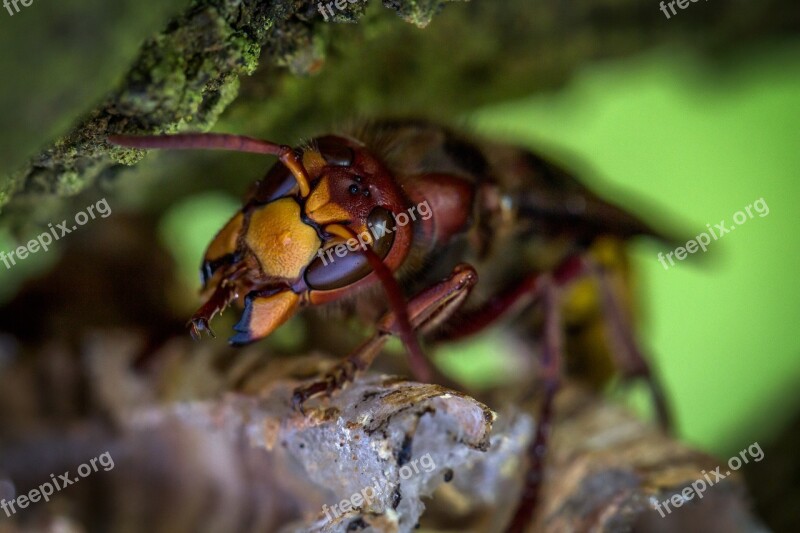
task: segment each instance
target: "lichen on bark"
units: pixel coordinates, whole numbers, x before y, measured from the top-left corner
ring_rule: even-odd
[[[187,129],[206,131],[215,123],[220,114],[237,96],[240,76],[254,73],[262,56],[268,64],[284,67],[285,73],[306,74],[319,67],[324,55],[323,32],[314,33],[314,26],[320,22],[315,3],[292,0],[276,0],[269,2],[246,0],[194,0],[186,10],[145,43],[121,84],[81,120],[75,128],[32,159],[27,166],[0,179],[0,210],[15,196],[33,194],[68,196],[78,193],[101,174],[118,164],[129,165],[141,159],[141,152],[112,147],[105,142],[108,134],[124,132],[171,133]],[[420,26],[425,25],[440,8],[443,0],[415,1],[386,2],[404,18]]]

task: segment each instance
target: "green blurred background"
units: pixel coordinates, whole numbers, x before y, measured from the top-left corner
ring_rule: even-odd
[[[755,218],[710,245],[704,262],[695,255],[665,271],[656,254],[669,251],[650,242],[634,245],[634,268],[640,278],[639,302],[643,311],[642,340],[654,356],[675,409],[680,433],[692,442],[727,456],[754,441],[769,441],[798,408],[800,375],[800,340],[794,328],[800,323],[800,283],[797,277],[800,255],[800,237],[797,233],[800,166],[800,42],[789,46],[764,48],[741,57],[732,70],[716,71],[686,51],[660,50],[632,60],[605,63],[583,70],[565,90],[551,96],[539,96],[475,111],[474,122],[482,132],[502,134],[532,146],[551,146],[568,149],[589,163],[608,184],[664,208],[688,239],[725,219],[730,227],[733,214],[762,197],[769,207],[769,215]],[[628,202],[629,208],[659,220],[659,214],[638,210],[635,202]]]

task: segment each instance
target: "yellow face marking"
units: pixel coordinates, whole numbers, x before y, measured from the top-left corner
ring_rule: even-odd
[[[222,228],[209,245],[205,255],[205,259],[211,261],[218,259],[228,254],[234,253],[236,249],[236,242],[242,227],[243,219],[243,215],[240,211]]]
[[[295,312],[299,303],[299,296],[293,292],[289,291],[284,291],[268,297],[254,299],[252,302],[251,318],[248,327],[250,335],[255,339],[266,337],[281,325],[287,321]]]
[[[328,177],[323,177],[309,197],[306,204],[306,213],[311,219],[320,224],[326,224],[332,222],[348,221],[351,215],[341,206],[332,202],[330,196],[330,185]]]
[[[327,163],[320,152],[313,150],[305,150],[303,154],[302,162],[309,174],[313,176],[318,174]]]
[[[246,237],[246,243],[256,256],[260,263],[265,274],[272,276],[290,279],[298,278],[302,268],[309,264],[318,250],[321,243],[314,229],[301,221],[300,214],[300,206],[291,198],[283,198],[265,205],[252,214]]]

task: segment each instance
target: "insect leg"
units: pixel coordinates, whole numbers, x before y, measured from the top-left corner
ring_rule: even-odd
[[[454,317],[452,323],[459,326],[450,328],[447,324],[432,335],[431,340],[438,342],[446,342],[458,340],[480,332],[508,314],[515,308],[525,307],[533,303],[540,289],[540,274],[535,274],[526,277],[521,281],[502,293],[492,298],[484,305],[478,308]]]
[[[436,328],[443,322],[450,318],[461,306],[478,279],[477,273],[471,265],[463,263],[455,267],[450,277],[422,291],[409,301],[408,306],[410,322],[413,328],[425,334]],[[400,326],[394,312],[389,312],[379,323],[379,329],[397,335],[400,331]]]
[[[543,286],[541,273],[533,273],[512,284],[509,288],[490,299],[484,304],[477,308],[453,317],[452,323],[458,327],[449,328],[447,324],[432,335],[431,340],[438,342],[458,340],[480,332],[516,310],[520,310],[532,306],[541,295]],[[551,276],[552,283],[562,285],[567,283],[583,274],[584,269],[578,255],[568,259],[553,272]]]
[[[447,319],[460,307],[477,281],[477,274],[472,266],[464,264],[457,265],[450,277],[423,291],[411,299],[407,305],[409,319],[412,329],[424,332],[434,328]],[[293,400],[295,407],[299,409],[310,398],[321,393],[331,394],[353,380],[357,372],[362,372],[369,368],[385,344],[392,335],[399,335],[402,327],[395,312],[390,310],[377,324],[378,331],[360,346],[321,380],[295,390]],[[437,381],[447,383],[445,378],[437,376]]]
[[[549,276],[541,276],[541,285],[542,303],[544,310],[544,332],[540,356],[542,371],[543,396],[534,436],[526,452],[529,462],[523,485],[521,497],[506,533],[523,533],[527,530],[536,506],[544,475],[544,462],[552,423],[554,398],[560,386],[562,370],[563,336],[560,308],[560,293],[558,282]]]
[[[609,334],[614,348],[612,352],[624,379],[643,378],[647,381],[652,395],[657,418],[664,429],[669,430],[672,426],[670,412],[663,389],[659,381],[652,372],[647,360],[643,355],[634,337],[632,324],[628,315],[620,304],[615,284],[608,271],[597,263],[587,258],[586,263],[593,276],[597,279],[601,294],[601,304],[603,308]]]
[[[422,351],[410,320],[409,310],[401,289],[389,268],[384,264],[382,260],[371,248],[367,247],[362,251],[382,284],[387,296],[391,308],[395,316],[398,330],[397,334],[405,346],[414,375],[421,381],[430,382],[433,377],[433,369]],[[356,233],[350,228],[337,224],[331,224],[324,227],[326,231],[340,236],[346,239],[357,238]]]
[[[214,316],[226,308],[235,297],[235,291],[232,285],[218,285],[206,302],[198,309],[192,317],[187,325],[193,338],[199,339],[203,331],[207,331],[211,337],[216,337],[208,324]]]

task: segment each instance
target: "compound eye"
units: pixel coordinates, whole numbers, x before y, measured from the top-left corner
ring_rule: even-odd
[[[321,290],[334,290],[354,283],[368,275],[372,270],[367,258],[361,250],[360,245],[353,251],[342,244],[327,249],[322,257],[316,257],[306,269],[305,277],[307,285],[312,289]],[[386,257],[391,249],[394,241],[394,231],[396,227],[391,212],[381,207],[375,207],[368,217],[368,225],[374,242],[371,248],[382,260]]]
[[[354,151],[337,139],[329,137],[322,137],[317,140],[317,145],[319,150],[327,164],[335,166],[351,166],[355,157]]]
[[[256,204],[262,205],[288,194],[297,184],[296,180],[289,169],[279,162],[274,164],[263,179],[256,182],[252,187],[246,199],[246,203],[253,200]]]
[[[394,241],[394,232],[396,228],[394,217],[390,211],[381,207],[377,207],[373,209],[368,217],[368,226],[375,241],[372,246],[373,251],[382,259],[386,257],[391,249]]]

